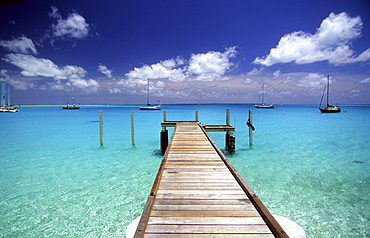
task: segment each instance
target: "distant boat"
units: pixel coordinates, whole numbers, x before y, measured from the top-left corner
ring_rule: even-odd
[[[0,112],[19,112],[18,107],[14,106],[13,107],[10,103],[10,84],[9,86],[6,82],[2,82],[1,85],[1,97]]]
[[[66,104],[68,105],[61,107],[64,109],[72,109],[73,111],[73,109],[77,110],[81,108],[80,107],[79,105],[72,104],[74,105]]]
[[[274,107],[274,105],[272,104],[268,104],[264,103],[264,83],[262,86],[262,101],[260,105],[255,105],[256,108],[273,109]]]
[[[0,106],[0,112],[17,112],[19,111],[18,107],[12,106]]]
[[[75,97],[72,97],[72,104],[70,104],[69,99],[69,90],[67,85],[66,88],[66,106],[61,107],[66,110],[76,110],[80,109],[80,106],[79,105],[75,103]],[[73,87],[72,90],[73,92]]]
[[[149,80],[148,78],[147,91],[147,101],[146,106],[142,106],[138,108],[141,110],[161,110],[161,105],[159,101],[158,100],[159,104],[151,105],[149,102]]]
[[[327,86],[325,87],[321,98],[319,110],[323,113],[337,113],[341,112],[341,108],[334,105],[330,105],[329,102],[329,87],[330,83],[329,81],[329,77],[328,75],[327,82]],[[321,107],[321,106],[325,92],[325,88],[326,90],[326,107]]]

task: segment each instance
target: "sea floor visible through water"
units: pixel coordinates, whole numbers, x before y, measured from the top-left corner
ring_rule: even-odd
[[[307,237],[370,237],[370,105],[343,105],[343,113],[321,114],[316,105],[276,105],[274,109],[255,109],[253,105],[216,104],[212,105],[163,105],[162,111],[140,111],[136,105],[82,106],[80,110],[63,110],[58,107],[21,107],[18,113],[0,113],[1,132],[0,147],[0,237],[125,237],[126,228],[131,221],[141,215],[162,158],[159,139],[164,109],[167,114],[167,120],[194,120],[196,110],[199,115],[199,121],[204,124],[225,124],[226,109],[230,109],[231,125],[236,127],[236,151],[231,154],[225,150],[225,132],[209,132],[212,138],[242,176],[272,213],[288,218],[300,225],[306,231]],[[249,109],[253,112],[253,124],[256,129],[253,134],[253,146],[249,145],[247,122]],[[104,145],[100,146],[98,113],[101,109],[103,113]],[[135,147],[131,144],[130,111],[134,111]]]

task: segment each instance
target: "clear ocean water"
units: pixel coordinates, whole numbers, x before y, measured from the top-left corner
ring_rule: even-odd
[[[79,111],[67,111],[57,107],[21,107],[18,113],[0,113],[1,134],[0,141],[0,237],[125,237],[126,228],[131,221],[141,215],[162,158],[159,148],[160,123],[163,118],[163,111],[140,111],[137,106],[83,106]],[[195,110],[199,111],[199,121],[204,124],[225,124],[226,108],[231,110],[231,124],[236,126],[236,150],[234,154],[224,153],[273,214],[289,218],[304,228],[308,237],[370,237],[370,105],[345,105],[341,114],[321,114],[316,105],[277,105],[274,110],[255,109],[252,105],[162,105],[167,112],[167,120],[195,120]],[[247,121],[249,109],[253,109],[254,145],[249,147]],[[99,144],[98,110],[103,110],[104,134],[104,147]],[[224,150],[225,134],[221,132],[210,132],[212,139]],[[135,124],[135,146],[131,145],[130,110],[134,110]]]

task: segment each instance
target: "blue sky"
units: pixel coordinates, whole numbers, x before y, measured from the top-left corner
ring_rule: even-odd
[[[352,104],[370,103],[370,3],[366,0],[347,1],[341,0],[303,1],[289,0],[276,1],[258,0],[200,0],[196,1],[160,0],[135,0],[109,1],[95,0],[83,1],[61,0],[27,0],[16,4],[0,7],[0,80],[11,84],[12,104],[63,104],[66,85],[73,87],[75,96],[80,104],[139,104],[145,102],[146,84],[150,78],[150,97],[152,102],[159,100],[163,103],[251,103],[259,101],[262,85],[265,84],[265,101],[271,103],[300,103],[315,104],[319,103],[327,76],[331,76],[331,103]]]

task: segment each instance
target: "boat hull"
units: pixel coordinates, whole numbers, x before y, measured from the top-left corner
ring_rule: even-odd
[[[255,108],[270,109],[274,109],[274,105],[255,105]]]
[[[337,113],[341,112],[341,108],[335,107],[328,107],[324,108],[319,108],[320,112],[323,113]]]
[[[141,107],[138,109],[143,110],[161,110],[161,107]]]
[[[63,110],[77,110],[81,108],[77,106],[66,106],[61,108],[65,109]]]
[[[19,111],[17,107],[10,106],[6,106],[4,107],[0,107],[0,112],[10,112],[12,113],[17,112]]]

